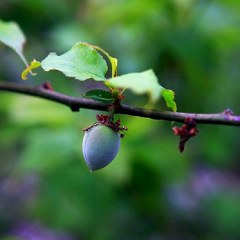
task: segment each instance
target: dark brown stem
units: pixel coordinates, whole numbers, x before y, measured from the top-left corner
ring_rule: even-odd
[[[118,108],[117,111],[118,114],[122,114],[142,117],[159,120],[163,120],[179,122],[183,122],[187,118],[191,118],[195,120],[199,124],[214,124],[223,125],[240,126],[240,117],[233,114],[230,110],[226,110],[220,113],[208,114],[189,113],[177,112],[163,111],[152,109],[138,108],[131,106],[121,104]],[[39,87],[22,85],[18,84],[4,82],[0,82],[0,91],[6,91],[19,93],[28,95],[35,96],[53,101],[59,103],[63,104],[71,108],[72,111],[79,111],[80,108],[83,108],[95,110],[108,111],[108,105],[94,101],[89,99],[72,97],[45,88],[41,86]]]

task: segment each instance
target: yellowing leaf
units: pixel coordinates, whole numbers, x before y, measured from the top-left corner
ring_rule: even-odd
[[[26,69],[22,72],[21,76],[22,80],[27,80],[27,76],[31,71],[32,70],[41,66],[41,63],[37,61],[34,59]]]
[[[131,73],[116,77],[105,81],[105,85],[109,87],[116,88],[124,88],[129,89],[135,93],[138,94],[148,94],[152,103],[156,102],[161,96],[161,93],[164,88],[163,87],[159,85],[158,80],[155,74],[152,70],[148,70],[140,73]]]
[[[111,64],[112,70],[112,77],[115,77],[117,75],[117,71],[118,61],[116,58],[112,57],[105,51],[101,48],[97,46],[92,45],[93,47],[101,52],[106,55],[109,60]]]
[[[89,79],[93,79],[97,81],[105,81],[105,75],[108,69],[106,61],[104,59],[97,51],[94,47],[89,44],[80,42],[74,45],[69,51],[59,56],[54,53],[50,53],[41,63],[42,68],[46,71],[55,70],[62,72],[65,76],[72,77],[76,78],[76,79],[81,81]]]

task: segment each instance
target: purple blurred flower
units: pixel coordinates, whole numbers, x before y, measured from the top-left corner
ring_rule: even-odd
[[[185,182],[172,185],[167,188],[167,197],[169,202],[174,209],[179,211],[183,213],[187,217],[192,217],[200,211],[201,211],[202,203],[205,200],[215,196],[220,193],[225,191],[229,192],[230,191],[240,192],[240,181],[231,174],[214,169],[212,169],[201,167],[197,167],[192,173]]]
[[[73,240],[73,238],[69,235],[65,233],[61,232],[59,232],[47,229],[42,226],[38,224],[29,223],[25,222],[26,223],[21,223],[14,227],[15,228],[11,231],[11,235],[17,237],[21,238],[25,240]]]

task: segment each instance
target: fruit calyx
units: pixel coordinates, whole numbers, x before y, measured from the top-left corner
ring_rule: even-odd
[[[114,121],[110,115],[109,115],[100,114],[96,115],[97,122],[92,125],[88,127],[83,129],[83,131],[87,131],[93,127],[99,125],[105,125],[111,128],[116,132],[121,132],[120,135],[121,139],[122,138],[126,135],[123,132],[128,130],[129,129],[124,126],[121,126],[121,121],[119,118],[118,120],[114,122]]]

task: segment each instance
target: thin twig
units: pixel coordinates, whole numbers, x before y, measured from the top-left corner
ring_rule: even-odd
[[[183,122],[187,118],[191,118],[195,120],[198,124],[212,124],[223,125],[240,126],[240,117],[233,114],[230,110],[226,110],[220,113],[209,114],[189,113],[178,112],[162,111],[154,109],[137,108],[132,106],[121,104],[117,111],[118,114],[122,114],[142,117],[159,120],[163,120],[179,122]],[[78,111],[82,108],[90,109],[95,110],[108,111],[108,105],[94,101],[90,99],[80,98],[73,97],[62,94],[46,88],[42,86],[38,87],[34,86],[29,86],[11,83],[4,82],[0,82],[0,91],[6,91],[24,94],[28,95],[35,96],[53,101],[59,103],[63,104],[71,108],[72,111]]]

